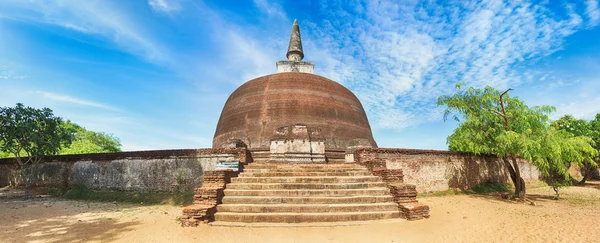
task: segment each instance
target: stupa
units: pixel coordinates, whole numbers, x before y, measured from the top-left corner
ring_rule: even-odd
[[[350,148],[361,147],[377,147],[366,114],[360,101],[351,91],[339,83],[313,73],[315,63],[303,61],[304,55],[298,22],[294,20],[293,26],[286,56],[287,60],[276,62],[277,73],[256,78],[243,84],[232,93],[225,104],[218,123],[213,141],[213,148],[223,148],[242,144],[251,150],[269,150],[271,159],[276,160],[286,154],[296,154],[299,161],[323,162],[328,160],[326,154],[330,151],[345,151]]]
[[[295,224],[330,223],[335,226],[343,225],[342,221],[364,221],[404,217],[411,220],[429,217],[429,207],[417,203],[415,186],[403,183],[403,169],[388,169],[385,160],[378,157],[360,157],[361,151],[378,151],[366,114],[358,98],[349,90],[335,81],[313,74],[314,63],[303,61],[304,55],[298,22],[294,21],[287,53],[287,60],[276,62],[277,73],[250,80],[235,90],[227,100],[218,123],[212,146],[217,151],[239,151],[244,154],[242,161],[227,162],[228,156],[219,157],[214,170],[204,170],[204,184],[195,190],[195,203],[183,209],[182,224],[194,226],[201,222],[210,222],[214,226],[276,226]],[[354,154],[359,155],[355,161]]]

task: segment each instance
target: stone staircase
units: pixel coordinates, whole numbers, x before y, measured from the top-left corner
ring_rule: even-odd
[[[227,184],[221,204],[217,205],[214,221],[220,224],[229,222],[242,223],[292,223],[360,221],[396,218],[400,217],[400,211],[389,189],[380,177],[372,175],[368,168],[355,164],[306,164],[272,163],[251,163],[245,167],[243,172],[236,178],[231,178],[231,183]]]

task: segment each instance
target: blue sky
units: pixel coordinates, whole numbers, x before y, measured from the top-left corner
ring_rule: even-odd
[[[13,106],[17,102],[36,107],[50,107],[58,115],[92,130],[111,133],[120,138],[125,150],[210,147],[220,112],[229,94],[246,80],[276,72],[275,61],[284,59],[293,20],[299,19],[306,60],[315,62],[315,73],[342,83],[358,96],[366,110],[377,142],[382,147],[446,149],[446,138],[457,124],[442,121],[443,108],[434,106],[437,96],[451,93],[456,82],[461,81],[476,87],[515,88],[513,93],[531,105],[552,105],[558,108],[553,119],[568,113],[589,120],[600,110],[600,7],[597,0],[573,1],[358,1],[304,1],[178,0],[82,1],[0,0],[0,106]]]

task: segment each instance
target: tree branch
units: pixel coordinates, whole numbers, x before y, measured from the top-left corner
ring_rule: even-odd
[[[509,121],[507,116],[503,100],[503,95],[507,94],[510,91],[514,89],[510,88],[509,88],[500,95],[500,102],[502,110],[504,121],[505,119],[505,127],[507,131],[510,131]]]
[[[491,109],[486,109],[489,111],[499,115],[502,117],[504,117],[506,116],[498,111]]]

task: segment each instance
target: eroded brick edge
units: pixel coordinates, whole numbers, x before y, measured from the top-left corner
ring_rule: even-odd
[[[403,178],[404,177],[402,169],[387,169],[385,160],[381,159],[372,159],[364,161],[360,162],[360,164],[368,168],[372,174],[381,178],[383,182],[385,182],[393,197],[403,218],[410,220],[418,220],[430,217],[429,210],[429,206],[418,202],[416,198],[417,196],[416,186],[411,184],[405,184]]]

